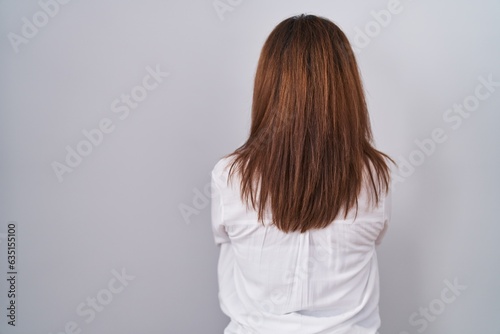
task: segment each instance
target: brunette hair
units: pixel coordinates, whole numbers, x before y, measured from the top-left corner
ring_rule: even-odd
[[[356,218],[358,209],[358,199],[366,170],[377,204],[382,184],[384,193],[389,190],[391,177],[387,159],[396,164],[390,157],[374,148],[369,116],[356,60],[348,39],[339,27],[326,18],[302,14],[285,19],[277,25],[266,40],[261,52],[255,77],[249,138],[243,145],[225,157],[235,156],[229,172],[229,180],[236,169],[240,174],[242,200],[248,204],[250,199],[253,208],[258,211],[258,220],[263,223],[264,212],[269,201],[272,214],[272,223],[279,229],[286,232],[325,228],[334,220],[344,207],[344,219],[352,206],[356,203]],[[257,201],[258,188],[254,182],[260,180],[259,197]],[[370,164],[375,168],[375,179]]]

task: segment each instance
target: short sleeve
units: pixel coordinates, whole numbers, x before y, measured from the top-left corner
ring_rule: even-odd
[[[211,176],[211,222],[214,239],[216,245],[220,246],[221,243],[230,242],[229,237],[223,224],[223,218],[224,212],[221,189],[218,186],[216,177],[214,171],[212,171]]]
[[[385,235],[392,216],[392,193],[391,186],[389,186],[389,188],[385,198],[384,199],[384,213],[383,217],[384,225],[375,242],[376,245],[379,246],[381,242]]]

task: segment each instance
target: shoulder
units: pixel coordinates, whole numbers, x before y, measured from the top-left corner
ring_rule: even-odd
[[[235,156],[232,156],[228,157],[226,156],[221,158],[216,162],[211,171],[212,179],[218,181],[217,183],[220,185],[227,181],[230,166],[234,160]]]
[[[221,173],[229,169],[230,164],[234,159],[234,157],[233,156],[229,157],[225,156],[221,158],[215,163],[215,164],[212,169],[212,173]]]

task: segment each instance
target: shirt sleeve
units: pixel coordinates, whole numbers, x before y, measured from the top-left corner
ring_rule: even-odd
[[[383,228],[379,234],[375,242],[376,246],[380,245],[381,242],[388,228],[388,226],[391,220],[392,212],[392,192],[391,187],[390,185],[386,196],[384,200],[384,217],[383,215],[384,224]]]
[[[212,171],[211,176],[211,220],[212,230],[214,238],[215,243],[218,247],[221,243],[230,242],[230,240],[223,223],[224,215],[224,209],[222,199],[221,190],[218,185],[216,181],[216,176],[214,175],[214,171]]]

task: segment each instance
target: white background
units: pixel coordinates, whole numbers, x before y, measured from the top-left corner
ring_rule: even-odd
[[[274,26],[289,16],[308,12],[329,18],[343,29],[356,49],[366,91],[377,148],[408,168],[394,171],[401,180],[394,186],[392,223],[378,252],[380,268],[382,333],[410,334],[417,333],[498,333],[500,228],[497,216],[499,177],[500,38],[499,1],[440,0],[360,1],[220,0],[231,10],[217,11],[212,0],[170,1],[77,1],[47,8],[53,16],[44,15],[38,2],[1,0],[0,7],[0,232],[2,272],[0,276],[0,333],[60,333],[73,326],[83,333],[222,333],[228,321],[218,307],[216,266],[218,251],[213,242],[210,226],[209,172],[220,157],[239,147],[248,136],[253,79],[261,47]],[[9,221],[17,222],[16,327],[7,325],[6,230]],[[96,129],[104,118],[113,126],[81,161],[58,179],[53,163],[66,164],[67,146],[74,150],[85,138],[81,131]],[[124,119],[110,107],[114,101],[131,92],[148,94]],[[140,90],[144,77],[157,67],[168,75],[150,91]],[[483,100],[474,97],[481,77],[496,82],[496,86],[478,88]],[[130,279],[122,288],[111,271],[125,271]],[[451,108],[466,102],[471,110],[461,116]],[[463,289],[455,295],[445,285],[456,280]],[[442,129],[441,142],[429,143],[436,128]],[[102,301],[91,320],[91,298]],[[426,155],[415,141],[428,143]],[[193,209],[187,219],[180,211],[188,207]],[[38,23],[37,32],[22,26]]]

